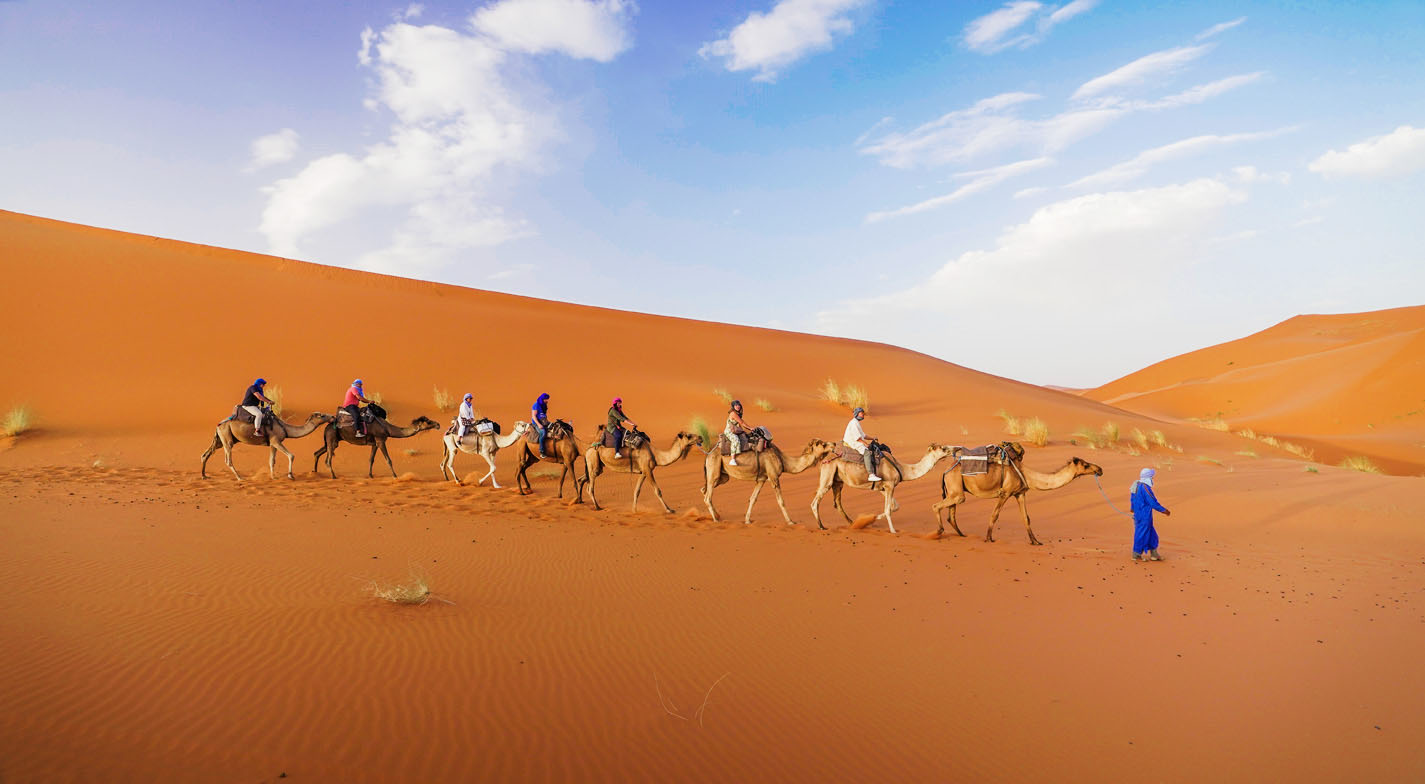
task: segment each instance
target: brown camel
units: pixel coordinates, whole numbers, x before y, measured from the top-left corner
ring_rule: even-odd
[[[952,454],[953,447],[931,443],[919,462],[903,467],[890,454],[883,457],[878,468],[883,480],[873,484],[868,481],[868,473],[859,456],[854,462],[837,458],[826,461],[821,466],[818,489],[812,501],[811,508],[819,527],[826,530],[819,515],[819,503],[828,491],[832,492],[833,505],[843,516],[848,524],[852,522],[842,503],[841,496],[844,487],[881,491],[884,498],[884,511],[875,519],[886,518],[891,533],[896,533],[890,514],[900,507],[894,501],[894,489],[899,483],[918,479],[930,471],[936,463]]]
[[[325,462],[332,478],[336,478],[332,466],[332,457],[339,443],[343,441],[357,445],[370,445],[371,449],[367,477],[372,478],[375,457],[378,449],[385,458],[394,478],[396,474],[385,442],[392,438],[407,438],[424,431],[439,428],[439,424],[428,417],[420,416],[412,420],[410,427],[400,428],[383,419],[378,419],[367,424],[366,434],[360,437],[356,435],[353,424],[340,424],[334,421],[328,424],[323,432],[324,446],[314,452],[314,473],[322,456],[326,455]]]
[[[741,453],[742,462],[735,466],[729,464],[730,456],[721,455],[716,448],[705,457],[705,482],[703,493],[705,502],[714,522],[718,522],[718,514],[712,502],[713,489],[733,479],[755,482],[743,522],[751,525],[751,512],[764,485],[769,481],[774,489],[777,503],[788,526],[793,524],[784,502],[780,486],[780,477],[784,474],[796,474],[806,470],[833,452],[835,447],[833,443],[813,438],[799,455],[789,458],[775,445],[769,443],[762,452],[745,451]]]
[[[673,509],[666,504],[660,487],[653,475],[655,467],[668,465],[684,458],[693,446],[702,444],[701,436],[692,433],[678,432],[668,450],[655,450],[650,443],[646,442],[632,449],[624,445],[622,451],[623,457],[616,459],[614,449],[603,445],[605,426],[600,425],[585,455],[587,477],[586,484],[594,509],[601,509],[595,495],[594,479],[606,468],[613,472],[639,474],[633,492],[633,510],[637,511],[639,495],[645,481],[650,481],[660,502],[667,513],[673,513]]]
[[[938,525],[937,534],[943,534],[945,524],[941,519],[941,510],[948,510],[948,520],[957,535],[964,536],[956,523],[956,506],[966,500],[967,494],[986,499],[997,499],[985,538],[985,542],[994,542],[993,529],[1003,506],[1011,496],[1017,500],[1032,545],[1041,545],[1033,533],[1027,511],[1026,494],[1030,489],[1043,491],[1059,489],[1080,476],[1091,475],[1102,476],[1102,468],[1074,456],[1069,462],[1055,472],[1042,473],[1023,466],[1019,461],[1007,464],[989,463],[987,473],[967,476],[963,475],[963,466],[958,463],[942,475],[942,500],[932,506]]]
[[[575,504],[582,504],[582,489],[587,480],[587,463],[583,461],[584,448],[574,435],[572,426],[562,420],[557,420],[549,425],[548,450],[540,457],[538,445],[524,438],[516,446],[516,483],[521,495],[534,492],[526,471],[540,461],[562,465],[562,470],[560,477],[558,497],[562,499],[563,487],[567,477],[572,475],[574,479]],[[575,461],[583,462],[585,468],[584,477],[580,478],[575,472]]]
[[[200,475],[206,479],[206,464],[209,458],[220,445],[223,449],[226,463],[240,482],[241,478],[232,463],[232,447],[237,443],[270,447],[269,464],[269,473],[275,480],[275,458],[279,450],[289,458],[288,478],[293,479],[293,465],[294,455],[282,444],[286,438],[300,438],[313,432],[319,425],[334,422],[335,416],[314,411],[301,426],[289,424],[273,414],[266,417],[266,432],[261,436],[254,435],[253,423],[229,419],[219,423],[211,443],[201,458]]]
[[[447,433],[442,436],[443,454],[439,464],[444,478],[453,480],[459,485],[463,484],[454,468],[455,455],[459,452],[478,454],[485,459],[490,469],[476,484],[482,484],[487,479],[491,479],[493,487],[499,488],[498,481],[494,477],[496,468],[495,459],[496,452],[521,440],[528,425],[523,421],[518,421],[509,435],[492,433],[488,435],[482,435],[470,429],[457,447],[457,437],[455,433]]]

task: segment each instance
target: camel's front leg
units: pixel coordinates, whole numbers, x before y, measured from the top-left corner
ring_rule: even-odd
[[[842,496],[844,485],[838,483],[833,486],[832,491],[833,505],[836,510],[840,512],[848,525],[854,523],[846,510],[843,503]]]
[[[393,478],[397,478],[393,463],[389,454],[386,439],[379,442],[379,448],[382,455],[388,464],[388,467],[392,474]],[[374,453],[375,449],[373,447],[373,463],[374,461]]]
[[[275,462],[277,453],[277,449],[269,443],[269,473],[271,479],[275,480]]]
[[[819,512],[819,505],[825,495],[829,491],[829,486],[823,483],[819,485],[818,489],[811,502],[811,510],[820,530],[827,530],[820,517]]]
[[[485,476],[483,476],[477,484],[482,484],[487,479],[492,479],[492,487],[499,489],[498,481],[494,477],[496,465],[492,455],[482,453],[482,456],[486,461],[490,469]]]
[[[1030,518],[1027,512],[1027,503],[1026,494],[1022,493],[1016,496],[1024,521],[1031,545],[1042,545],[1035,535],[1030,524]]]
[[[635,483],[633,490],[633,498],[632,507],[634,512],[637,512],[638,506],[638,502],[642,486],[648,478],[648,475],[640,473]]]
[[[232,472],[238,481],[242,481],[242,478],[236,470],[232,460],[232,449],[233,443],[225,439],[222,444],[224,451],[224,456],[226,465]]]
[[[290,481],[295,479],[293,471],[294,455],[282,442],[279,441],[275,443],[275,449],[279,450],[288,457],[289,464],[288,477]]]
[[[314,453],[314,464],[313,473],[316,473],[320,464],[321,458],[327,451],[327,446],[324,444],[323,446],[317,449]]]
[[[753,508],[766,480],[759,479],[755,482],[753,490],[750,497],[744,521],[745,524],[751,525],[751,516]]]
[[[999,515],[1003,506],[1008,499],[1008,496],[1001,495],[998,499],[996,505],[993,510],[990,522],[986,532],[985,542],[994,542],[993,530]]]
[[[883,492],[885,499],[883,515],[887,522],[890,531],[893,535],[897,533],[892,520],[892,507],[894,503],[893,490],[891,487],[887,487]]]
[[[777,503],[783,515],[787,525],[795,525],[791,519],[788,511],[785,505],[780,486],[779,478],[771,480]]]
[[[650,471],[648,478],[652,486],[659,501],[663,506],[666,513],[673,514],[674,510],[666,503],[661,488],[656,479]]]
[[[601,510],[601,506],[597,500],[595,492],[595,480],[602,467],[595,461],[593,465],[588,465],[588,477],[585,484],[588,492],[590,501],[594,510]]]

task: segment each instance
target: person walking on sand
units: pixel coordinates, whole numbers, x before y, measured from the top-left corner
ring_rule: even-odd
[[[456,444],[459,446],[463,443],[463,438],[468,429],[474,425],[475,421],[475,416],[473,408],[473,393],[466,393],[460,406],[457,421],[458,428]]]
[[[1154,468],[1142,468],[1139,479],[1132,484],[1130,490],[1132,511],[1135,527],[1132,560],[1157,561],[1162,560],[1158,550],[1159,538],[1153,524],[1153,512],[1156,510],[1170,517],[1171,512],[1159,503],[1153,490],[1154,479],[1156,472]]]
[[[264,395],[264,388],[267,381],[263,378],[257,378],[247,390],[240,405],[245,410],[254,416],[254,434],[261,438],[263,434],[262,428],[265,411],[263,406],[273,406],[272,401]]]
[[[730,410],[726,422],[724,433],[729,440],[731,457],[729,464],[734,466],[738,465],[737,456],[741,450],[741,443],[740,434],[745,433],[750,433],[755,429],[748,425],[743,418],[743,406],[739,400],[732,400],[730,406]]]
[[[883,480],[875,472],[874,455],[870,447],[875,443],[875,439],[868,437],[860,423],[865,417],[865,412],[863,408],[857,406],[853,411],[853,416],[846,427],[843,437],[844,444],[860,453],[868,473],[868,481],[877,482]]]

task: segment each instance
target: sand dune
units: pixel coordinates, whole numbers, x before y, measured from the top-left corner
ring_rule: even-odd
[[[337,781],[592,780],[1264,780],[1418,779],[1425,771],[1425,680],[1413,665],[1425,648],[1420,479],[1362,474],[1267,451],[1241,456],[1243,439],[1184,421],[1205,414],[1157,389],[1208,377],[1211,361],[1080,396],[1006,380],[884,345],[588,308],[379,276],[0,213],[1,268],[15,293],[4,310],[0,408],[28,404],[37,426],[0,452],[0,637],[11,660],[0,676],[0,779]],[[1088,478],[1029,500],[1040,547],[1029,547],[1017,511],[1007,506],[992,544],[980,540],[992,503],[971,499],[959,515],[969,538],[932,538],[939,471],[902,489],[895,537],[879,522],[857,531],[825,504],[826,533],[810,525],[811,474],[783,480],[795,526],[786,527],[767,491],[744,526],[747,482],[718,489],[719,510],[735,522],[710,523],[701,504],[701,453],[657,472],[675,515],[632,511],[628,477],[601,479],[602,512],[554,499],[555,480],[536,472],[534,496],[440,482],[436,433],[391,444],[397,474],[365,479],[368,454],[345,444],[336,455],[338,481],[310,471],[317,436],[296,440],[297,480],[268,480],[263,451],[238,448],[239,484],[215,460],[211,480],[197,478],[198,455],[253,375],[281,387],[289,420],[336,406],[347,381],[360,374],[400,421],[437,412],[431,387],[475,392],[480,409],[509,426],[542,390],[586,438],[615,393],[660,444],[696,416],[718,424],[725,409],[714,388],[776,407],[748,411],[788,448],[840,434],[847,412],[816,394],[826,377],[868,388],[871,430],[911,456],[931,440],[970,444],[1006,439],[997,411],[1045,420],[1051,441],[1025,461],[1047,471],[1078,455],[1105,467],[1104,487],[1118,506],[1141,465],[1160,467],[1160,494],[1175,514],[1161,525],[1167,562],[1129,563],[1128,530]],[[1272,414],[1267,393],[1223,414],[1235,424],[1348,439],[1311,418],[1308,359],[1332,350],[1360,379],[1337,373],[1316,393],[1332,400],[1372,391],[1376,372],[1414,347],[1402,325],[1246,353],[1261,384],[1282,383],[1294,402]],[[366,587],[415,572],[427,575],[439,601],[407,608],[373,600]],[[1095,450],[1073,432],[1113,423],[1124,436]],[[848,491],[852,516],[878,509],[877,496]],[[1132,429],[1162,431],[1169,446],[1134,444]],[[457,470],[483,473],[483,461],[462,454]],[[1369,396],[1382,413],[1404,402]]]
[[[1221,417],[1235,430],[1246,428],[1311,446],[1321,461],[1335,463],[1347,456],[1366,455],[1390,473],[1418,476],[1425,470],[1425,323],[1425,306],[1364,313],[1297,317],[1245,338],[1172,358],[1085,393],[1087,397],[1151,416],[1173,420]]]

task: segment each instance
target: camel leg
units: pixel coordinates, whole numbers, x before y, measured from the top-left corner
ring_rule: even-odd
[[[958,527],[956,516],[956,511],[958,504],[963,503],[966,497],[962,491],[953,494],[947,488],[941,501],[931,506],[935,515],[938,527],[937,534],[944,534],[944,524],[941,515],[942,510],[946,511],[946,516],[956,535],[963,537],[963,533]]]
[[[780,486],[780,479],[772,479],[772,483],[777,503],[783,515],[787,525],[794,525],[794,524],[785,505]]]
[[[714,523],[719,522],[718,515],[712,501],[712,496],[714,488],[719,484],[715,479],[715,474],[714,469],[710,466],[705,466],[705,484],[703,490],[703,495],[706,507],[707,507]],[[720,467],[716,473],[721,474]]]
[[[333,459],[335,450],[340,441],[339,433],[335,439],[329,442],[326,447],[325,464],[330,474],[331,478],[336,479],[333,466]]]
[[[206,479],[206,464],[211,456],[221,445],[221,439],[215,430],[212,441],[205,452],[201,455],[200,473],[200,477]]]
[[[269,442],[269,473],[271,479],[275,480],[275,462],[278,449]]]
[[[232,472],[237,480],[241,482],[242,478],[235,468],[232,461],[232,450],[234,438],[229,434],[229,438],[222,438],[222,445],[224,452],[225,463]],[[233,440],[228,439],[233,438]]]
[[[985,541],[990,542],[994,542],[993,533],[993,529],[1003,506],[1008,499],[1008,496],[1000,496],[994,509],[992,515],[987,531]]]
[[[316,473],[322,456],[327,452],[327,446],[324,444],[323,446],[317,449],[314,453],[314,464],[313,473]]]
[[[382,440],[379,444],[379,448],[382,455],[388,463],[388,467],[391,471],[393,478],[398,478],[389,454],[386,440]],[[374,461],[374,449],[373,451],[373,463]]]
[[[570,469],[568,465],[562,465],[557,497],[562,500],[563,496],[563,489],[566,478],[570,474]]]
[[[849,515],[844,506],[842,501],[843,485],[838,483],[833,486],[832,491],[833,505],[836,510],[840,512],[848,525],[852,524],[853,520]]]
[[[293,472],[294,455],[280,440],[274,444],[274,448],[281,451],[288,458],[289,464],[288,476],[289,480],[295,479]]]
[[[596,461],[593,466],[588,466],[588,477],[585,485],[588,491],[590,501],[594,510],[601,510],[601,507],[597,500],[595,493],[595,480],[598,474],[601,470],[601,466]]]
[[[637,511],[639,498],[642,486],[648,478],[648,474],[639,474],[633,490],[633,511]]]
[[[749,501],[745,518],[744,523],[750,525],[752,511],[758,497],[765,483],[765,480],[760,480],[755,483]]]
[[[661,488],[651,471],[646,475],[649,482],[652,486],[659,501],[663,506],[666,513],[673,514],[674,510],[666,503]],[[637,490],[635,490],[635,503],[636,505]]]
[[[1031,545],[1043,545],[1035,536],[1030,523],[1030,518],[1027,512],[1027,502],[1025,494],[1020,494],[1015,497],[1018,503],[1024,520]]]
[[[374,478],[374,460],[378,451],[378,447],[374,440],[373,440],[371,445],[368,469],[368,478]]]
[[[819,510],[819,505],[825,495],[829,489],[829,485],[825,484],[820,484],[811,502],[811,510],[820,530],[827,530],[820,517]]]
[[[498,481],[494,477],[496,466],[495,462],[491,455],[481,454],[489,466],[489,472],[476,484],[482,484],[488,478],[492,480],[492,487],[499,489]]]
[[[892,506],[894,502],[892,489],[888,487],[883,491],[885,499],[884,510],[883,515],[887,521],[890,532],[893,534],[897,533],[891,517],[892,511]]]

